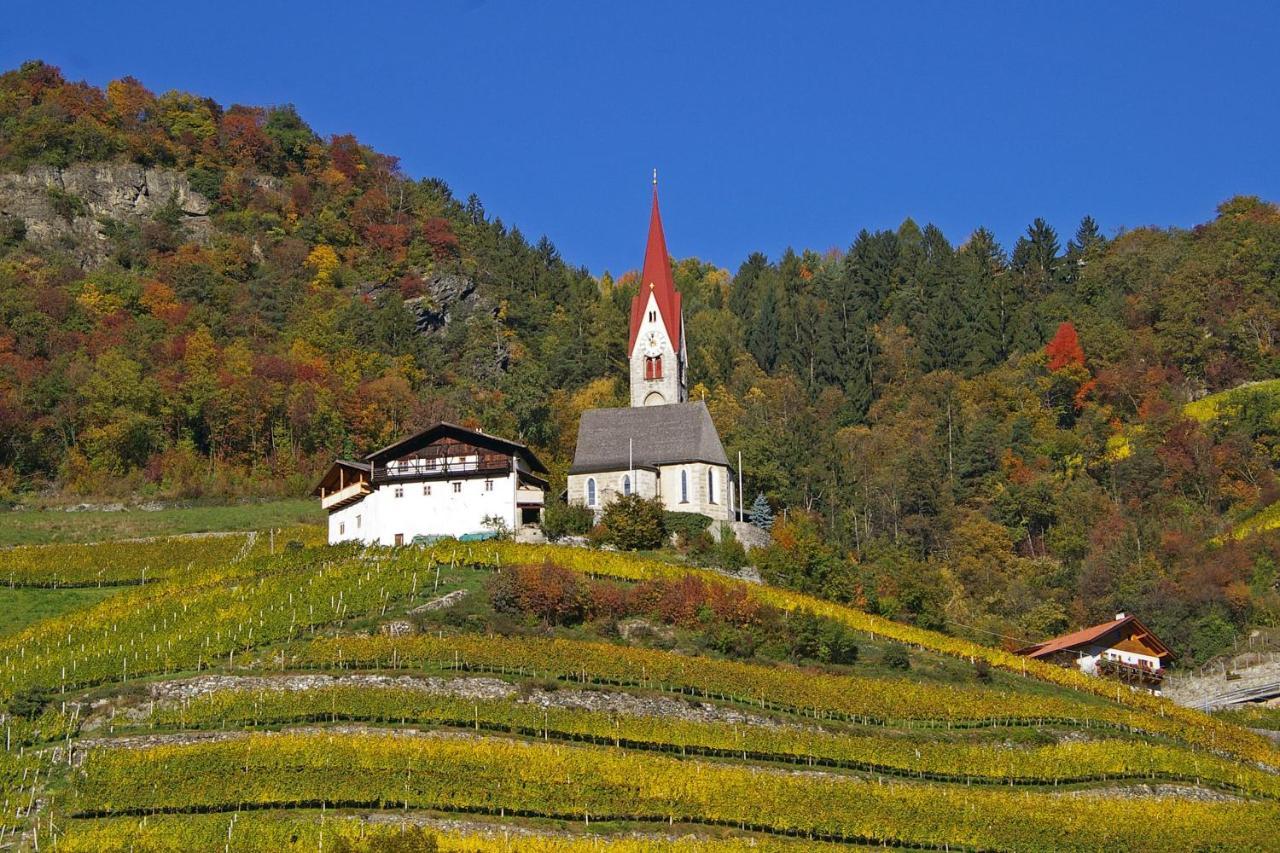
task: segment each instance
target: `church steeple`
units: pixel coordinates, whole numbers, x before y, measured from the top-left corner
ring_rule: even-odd
[[[654,296],[673,348],[679,349],[682,330],[681,296],[675,289],[659,208],[655,169],[650,222],[644,262],[637,295],[633,298],[628,353],[634,353],[637,337],[644,319],[650,293]]]
[[[658,202],[656,169],[655,168],[650,222],[644,263],[637,293],[632,302],[628,353],[631,364],[632,406],[684,402],[687,398],[685,383],[685,351],[681,296],[675,288]]]

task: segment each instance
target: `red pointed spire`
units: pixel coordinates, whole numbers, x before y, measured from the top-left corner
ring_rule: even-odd
[[[629,356],[633,352],[651,292],[653,294],[674,350],[679,353],[681,345],[681,295],[676,291],[659,210],[655,169],[651,216],[644,263],[637,295],[633,298],[628,351]]]

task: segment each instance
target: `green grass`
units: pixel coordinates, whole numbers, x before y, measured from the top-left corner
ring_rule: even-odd
[[[1280,707],[1271,707],[1253,705],[1214,712],[1214,716],[1234,724],[1257,729],[1264,729],[1272,731],[1280,731]]]
[[[14,633],[36,622],[96,603],[117,591],[113,588],[52,589],[22,588],[12,589],[0,586],[0,636]]]
[[[130,509],[119,511],[85,511],[69,512],[55,509],[0,512],[0,546],[51,543],[88,542],[189,533],[262,529],[305,523],[320,524],[324,518],[317,501],[310,499],[290,499],[270,502],[169,508],[153,511]]]
[[[1183,410],[1187,416],[1201,422],[1207,422],[1214,419],[1225,410],[1247,397],[1257,395],[1272,395],[1280,393],[1280,378],[1249,383],[1224,391],[1209,395],[1186,405]]]

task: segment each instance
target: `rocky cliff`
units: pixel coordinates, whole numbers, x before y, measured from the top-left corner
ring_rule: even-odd
[[[152,218],[172,201],[180,213],[181,223],[190,239],[203,242],[211,234],[210,201],[192,189],[185,175],[180,171],[117,163],[81,163],[65,168],[34,166],[19,174],[0,174],[0,215],[19,219],[25,224],[27,238],[36,242],[60,244],[76,258],[83,267],[92,267],[106,258],[107,243],[102,224],[104,220],[138,221]]]

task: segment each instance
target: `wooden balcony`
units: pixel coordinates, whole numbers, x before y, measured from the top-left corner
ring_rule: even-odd
[[[1162,683],[1164,675],[1164,670],[1146,665],[1136,665],[1103,658],[1098,660],[1096,664],[1097,672],[1104,677],[1114,678],[1127,684],[1134,685],[1150,689],[1159,689]]]
[[[369,482],[361,480],[352,483],[321,498],[322,509],[327,510],[337,509],[350,504],[362,498],[371,492],[371,486]]]
[[[505,476],[511,473],[511,464],[508,458],[501,457],[497,459],[448,463],[441,460],[412,460],[407,464],[401,464],[394,466],[376,466],[372,472],[372,481],[376,484],[413,480],[447,479],[462,477],[495,476]]]

